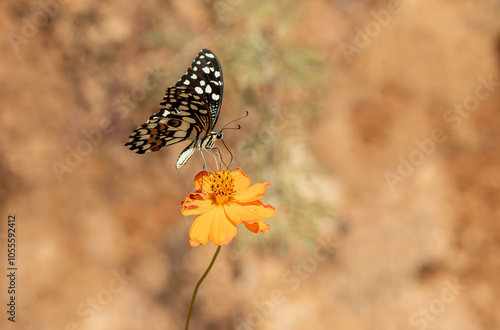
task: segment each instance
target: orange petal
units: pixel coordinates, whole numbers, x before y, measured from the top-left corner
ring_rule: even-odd
[[[209,172],[205,171],[198,173],[195,178],[195,187],[197,191],[202,189],[205,193],[210,194],[212,193],[211,185],[209,179]]]
[[[258,233],[267,234],[269,230],[270,226],[262,220],[261,220],[257,223],[244,223],[245,227],[251,231],[255,233]]]
[[[236,194],[233,197],[235,201],[244,203],[247,202],[251,202],[256,201],[264,196],[265,192],[270,183],[265,182],[267,183],[257,183],[248,188],[241,191],[237,190]]]
[[[199,216],[192,225],[189,233],[190,239],[190,245],[193,246],[203,245],[207,243],[209,239],[216,245],[227,245],[237,233],[236,225],[227,218],[222,207],[214,207]]]
[[[213,210],[203,214],[197,217],[191,226],[189,234],[190,240],[190,244],[192,247],[200,245],[203,245],[207,243],[209,238],[210,220],[208,213],[213,213]]]
[[[276,214],[276,210],[274,206],[270,205],[263,204],[262,202],[258,201],[253,201],[255,202],[243,203],[238,204],[244,209],[255,213],[261,218],[270,218],[275,216]]]
[[[234,183],[235,187],[235,191],[239,192],[238,191],[246,189],[250,184],[250,180],[248,176],[247,175],[243,173],[242,169],[238,167],[235,171],[231,172],[231,174],[235,182]]]
[[[233,222],[229,220],[224,212],[224,207],[215,207],[215,213],[212,218],[209,233],[209,237],[212,242],[217,245],[226,245],[236,236],[237,232],[236,226]]]
[[[181,203],[182,208],[181,212],[184,216],[193,215],[198,215],[208,211],[214,205],[211,200],[205,195],[201,193],[190,193]]]
[[[228,218],[236,224],[240,224],[244,222],[250,222],[248,223],[256,222],[260,221],[262,218],[259,214],[248,208],[245,208],[241,205],[237,203],[233,203],[229,204],[222,205],[224,206],[224,210]]]

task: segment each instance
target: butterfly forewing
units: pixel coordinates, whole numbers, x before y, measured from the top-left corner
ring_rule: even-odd
[[[195,149],[212,148],[214,139],[219,134],[211,131],[217,121],[221,106],[223,91],[223,77],[220,63],[214,54],[209,50],[203,49],[197,56],[187,71],[175,85],[167,89],[159,111],[150,117],[148,121],[133,131],[129,137],[129,141],[125,145],[135,152],[141,154],[159,150],[163,147],[187,140],[191,142],[181,154],[177,162],[177,168],[182,167],[192,155]]]
[[[223,76],[221,66],[216,56],[209,49],[202,49],[184,75],[179,80],[175,86],[186,86],[190,88],[203,98],[209,107],[212,121],[212,127],[214,127],[217,121],[222,102],[223,92]]]

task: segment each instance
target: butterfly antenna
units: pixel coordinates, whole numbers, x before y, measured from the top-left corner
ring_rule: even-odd
[[[224,126],[220,131],[222,131],[229,125],[237,121],[244,119],[244,118],[248,117],[249,113],[248,111],[244,111],[247,113],[245,115],[241,117],[231,121]],[[230,129],[240,129],[241,127],[242,126],[238,125],[238,128],[227,128]]]

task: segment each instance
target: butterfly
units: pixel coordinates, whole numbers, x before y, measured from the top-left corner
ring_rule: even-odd
[[[161,109],[150,117],[146,123],[141,125],[130,134],[128,141],[125,145],[135,152],[141,154],[157,151],[164,147],[187,140],[192,141],[180,154],[176,163],[177,170],[185,165],[196,149],[201,150],[205,149],[212,150],[214,146],[215,141],[223,137],[222,131],[212,131],[218,119],[221,107],[223,94],[223,78],[222,69],[219,61],[213,52],[207,49],[202,49],[185,73],[174,86],[168,87],[160,105]]]

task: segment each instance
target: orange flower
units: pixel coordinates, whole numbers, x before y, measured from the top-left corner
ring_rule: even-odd
[[[209,239],[216,245],[227,245],[235,236],[237,232],[236,225],[243,223],[251,232],[267,234],[270,226],[262,218],[272,218],[276,212],[274,206],[262,204],[258,199],[264,196],[266,190],[270,183],[258,183],[250,186],[250,179],[238,168],[232,172],[221,170],[212,173],[204,172],[198,173],[195,178],[195,184],[196,192],[190,194],[181,202],[183,215],[199,215],[192,225],[189,233],[191,246],[205,245]]]

